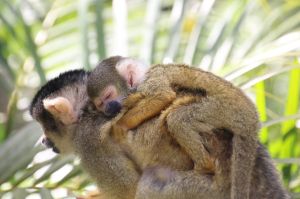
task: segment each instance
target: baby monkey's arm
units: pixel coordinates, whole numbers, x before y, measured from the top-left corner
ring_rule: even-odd
[[[128,99],[126,99],[125,104],[125,108],[127,103],[131,105],[136,104],[130,109],[123,115],[117,123],[117,125],[118,125],[125,129],[133,129],[135,128],[145,121],[151,118],[160,114],[162,110],[169,106],[176,97],[176,93],[173,91],[169,91],[171,92],[158,93],[150,96],[144,97],[139,99],[141,100],[137,100],[138,96],[142,96],[142,94],[138,93],[130,95]]]

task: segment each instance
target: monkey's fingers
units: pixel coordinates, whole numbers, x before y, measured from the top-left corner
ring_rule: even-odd
[[[117,124],[115,124],[112,126],[112,130],[111,133],[115,140],[118,140],[116,141],[120,142],[124,139],[125,139],[128,130],[125,128]]]
[[[150,97],[145,98],[139,102],[136,106],[126,112],[123,116],[117,123],[119,125],[125,128],[130,129],[136,128],[138,126],[145,121],[155,116],[160,114],[162,110],[164,110],[176,97],[176,93],[172,92],[167,93],[166,91],[165,93],[161,94],[157,94]]]
[[[124,108],[130,109],[135,106],[138,102],[144,98],[146,97],[141,93],[133,93],[135,94],[131,94],[124,100],[123,105]]]
[[[198,171],[203,174],[208,174],[212,175],[215,174],[215,160],[214,158],[209,156],[209,157],[207,156],[205,157],[203,157],[203,159],[199,161],[196,162],[194,166],[194,170]]]

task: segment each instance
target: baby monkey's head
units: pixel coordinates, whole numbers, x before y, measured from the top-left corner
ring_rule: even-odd
[[[103,113],[108,116],[113,116],[120,112],[122,105],[122,100],[127,97],[130,92],[135,90],[144,80],[149,67],[147,65],[136,59],[129,58],[118,56],[115,56],[102,60],[91,73],[88,79],[87,90],[89,97],[94,104],[97,109]]]

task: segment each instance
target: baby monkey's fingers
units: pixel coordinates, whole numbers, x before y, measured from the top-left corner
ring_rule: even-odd
[[[132,94],[131,94],[125,99],[123,103],[123,107],[127,109],[130,109],[135,106],[138,102],[144,98],[146,97],[141,93],[134,93]]]

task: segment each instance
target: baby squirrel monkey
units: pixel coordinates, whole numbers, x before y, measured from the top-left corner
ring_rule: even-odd
[[[117,121],[116,125],[121,127],[126,130],[133,129],[148,119],[158,115],[163,111],[161,115],[161,120],[170,134],[187,153],[194,162],[194,169],[204,173],[214,173],[214,163],[207,148],[204,144],[205,138],[204,134],[213,134],[213,128],[224,129],[233,132],[232,148],[231,187],[231,198],[249,198],[251,175],[254,165],[257,146],[257,135],[260,125],[255,107],[239,88],[235,87],[229,82],[208,72],[181,64],[159,64],[152,67],[148,72],[146,67],[139,62],[132,59],[117,56],[106,59],[99,65],[92,72],[88,80],[87,88],[89,97],[91,98],[98,110],[102,111],[108,115],[116,111],[120,111],[122,100],[129,94],[131,89],[137,89],[136,93],[132,94],[124,101],[124,105],[127,110],[121,118]]]

